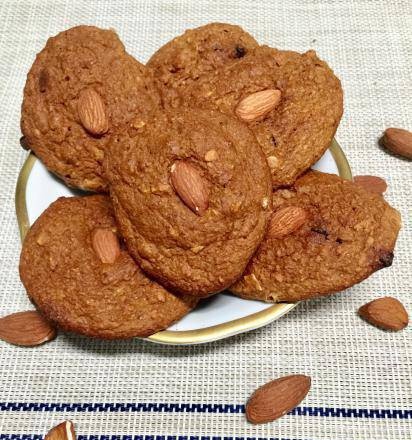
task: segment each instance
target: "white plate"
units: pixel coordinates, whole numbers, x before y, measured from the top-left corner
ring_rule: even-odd
[[[198,307],[168,329],[151,336],[147,339],[155,342],[173,344],[192,344],[212,341],[260,327],[279,318],[297,305],[291,303],[271,304],[237,298],[227,293],[222,293],[200,302]],[[59,197],[64,196],[70,196],[82,194],[67,187],[47,170],[42,163],[31,154],[21,170],[16,189],[16,211],[22,239],[29,227],[49,205]],[[329,149],[313,168],[325,172],[339,174],[344,178],[351,178],[350,168],[342,151],[337,143],[333,141]]]

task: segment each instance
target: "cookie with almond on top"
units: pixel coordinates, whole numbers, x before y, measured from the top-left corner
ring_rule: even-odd
[[[30,298],[44,316],[50,321],[64,330],[102,339],[119,339],[148,336],[168,327],[188,313],[198,303],[194,296],[174,295],[144,274],[126,250],[118,232],[114,217],[113,208],[108,196],[102,195],[80,197],[60,198],[49,206],[33,224],[24,241],[20,261],[20,276]]]
[[[149,70],[127,53],[123,44],[115,32],[91,26],[76,26],[48,39],[44,48],[37,56],[28,74],[24,92],[21,120],[24,147],[32,151],[45,165],[49,170],[58,176],[69,186],[96,192],[107,192],[108,188],[102,172],[102,164],[107,146],[120,131],[137,132],[144,123],[149,114],[160,105],[160,97]],[[134,125],[129,124],[133,116]]]
[[[258,250],[248,265],[242,278],[230,288],[234,294],[247,299],[255,299],[270,302],[293,302],[337,292],[348,288],[370,276],[377,270],[391,266],[394,255],[394,249],[401,222],[400,214],[386,202],[380,194],[368,191],[359,185],[334,175],[309,170],[289,188],[275,191],[273,198],[273,212],[266,235]]]

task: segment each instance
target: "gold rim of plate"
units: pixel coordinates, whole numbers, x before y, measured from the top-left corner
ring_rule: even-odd
[[[221,339],[261,327],[279,318],[294,308],[299,303],[280,303],[273,305],[262,311],[249,315],[245,317],[208,327],[194,330],[182,331],[173,331],[167,330],[159,332],[147,338],[150,341],[164,344],[183,345],[196,344],[210,342]],[[22,241],[30,227],[26,203],[26,188],[29,176],[37,158],[31,153],[26,160],[20,172],[16,187],[15,199],[16,213],[20,232],[20,236]],[[351,180],[352,176],[351,170],[345,154],[334,138],[329,148],[337,166],[340,177]]]

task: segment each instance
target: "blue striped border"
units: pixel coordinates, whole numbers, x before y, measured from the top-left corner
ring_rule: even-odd
[[[181,404],[175,403],[48,403],[26,402],[0,402],[0,411],[23,412],[92,412],[107,413],[130,412],[142,412],[155,413],[159,412],[170,413],[217,413],[222,414],[241,413],[245,413],[245,406],[240,404],[207,404],[185,403]],[[412,410],[400,409],[362,409],[340,408],[318,407],[309,407],[304,406],[297,407],[288,413],[289,415],[352,418],[393,419],[412,419]]]
[[[178,436],[170,435],[97,435],[78,435],[76,440],[300,440],[298,439],[274,438],[247,437],[243,437],[199,436],[188,436],[180,435]],[[0,434],[0,440],[43,440],[44,436],[36,434]]]
[[[181,435],[177,436],[171,435],[98,435],[78,435],[76,440],[299,440],[297,439],[275,438],[246,437],[216,436],[187,436]],[[0,434],[0,440],[43,440],[44,436],[36,434]]]

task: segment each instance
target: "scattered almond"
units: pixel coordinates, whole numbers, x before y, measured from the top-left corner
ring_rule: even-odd
[[[412,160],[412,132],[404,129],[396,128],[389,128],[385,130],[384,134],[381,139],[381,143],[385,148],[394,153]]]
[[[381,178],[376,176],[365,175],[363,176],[355,176],[353,180],[358,185],[362,187],[366,190],[370,192],[376,193],[381,195],[385,192],[387,188],[387,184],[385,180]]]
[[[94,250],[101,261],[103,263],[113,264],[117,258],[120,254],[120,247],[117,235],[109,228],[98,228],[93,231],[92,236],[92,245]]]
[[[207,184],[196,168],[187,161],[179,160],[174,163],[171,168],[171,181],[174,189],[182,201],[195,213],[200,216],[204,214],[208,208],[209,200],[208,188]]]
[[[66,421],[61,423],[53,428],[46,434],[45,439],[46,440],[76,440],[76,436],[73,423],[70,421]]]
[[[94,89],[86,88],[80,92],[77,107],[80,120],[84,128],[93,135],[98,136],[102,135],[108,131],[108,118],[106,112],[105,105],[101,97]]]
[[[208,150],[205,155],[205,161],[208,162],[214,161],[217,160],[218,156],[218,154],[216,150],[212,149],[210,150]]]
[[[279,104],[281,96],[280,90],[274,89],[267,89],[252,94],[242,99],[238,104],[235,111],[238,117],[244,121],[249,122],[255,121],[265,116]]]
[[[309,391],[311,385],[311,381],[310,377],[303,375],[290,375],[272,381],[257,389],[251,396],[246,405],[246,416],[249,422],[256,424],[261,423],[265,423],[276,420],[289,412],[297,406],[306,396]]]
[[[273,214],[270,221],[268,231],[268,236],[271,238],[280,238],[289,234],[297,230],[306,222],[307,216],[306,211],[302,208],[294,206],[289,206],[282,208],[275,212]]]
[[[48,322],[36,311],[26,311],[22,312],[19,312],[0,318],[0,339],[12,344],[24,346],[36,346],[55,338],[56,334],[55,328]]]
[[[398,300],[392,297],[383,297],[372,301],[360,307],[358,312],[361,317],[371,324],[386,330],[390,330],[397,331],[401,330],[407,326],[409,319],[408,314],[402,303]]]

